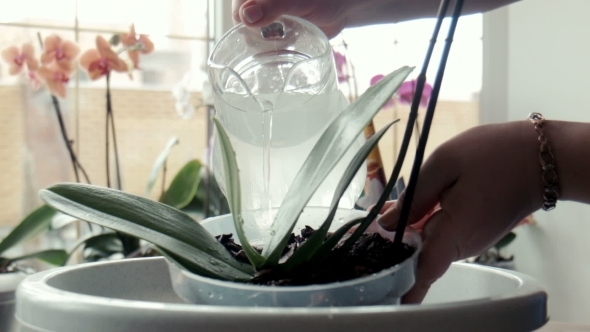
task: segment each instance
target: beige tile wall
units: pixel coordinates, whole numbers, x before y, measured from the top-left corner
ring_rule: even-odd
[[[32,92],[23,86],[7,85],[0,87],[0,132],[2,136],[0,148],[0,227],[14,225],[27,213],[40,204],[36,194],[40,189],[57,182],[73,180],[71,165],[62,141],[49,96],[43,92]],[[142,195],[154,160],[173,134],[180,138],[180,144],[174,148],[168,164],[169,174],[173,174],[187,161],[194,158],[202,158],[205,149],[206,119],[203,109],[198,110],[192,119],[184,120],[177,117],[174,108],[174,101],[169,91],[116,89],[112,93],[113,103],[122,169],[123,189],[129,192]],[[105,106],[104,89],[81,88],[78,98],[71,90],[67,100],[61,102],[71,136],[75,138],[76,118],[72,111],[79,102],[78,139],[75,143],[81,161],[94,184],[106,185],[104,161],[105,155]],[[462,131],[476,125],[478,120],[478,102],[449,102],[441,101],[438,107],[428,149],[429,152],[440,143]],[[382,110],[375,119],[377,129],[398,116],[402,121],[381,140],[380,147],[386,169],[391,170],[394,160],[394,142],[399,146],[408,112],[408,107],[401,107],[397,110]],[[406,162],[402,174],[408,179],[411,162]],[[412,140],[407,161],[412,161],[415,146]],[[159,180],[154,189],[153,198],[161,188]],[[198,104],[198,97],[195,93],[194,104]]]
[[[456,135],[479,124],[479,101],[464,102],[446,101],[439,101],[429,136],[426,152],[426,156],[434,150],[437,146]],[[398,117],[401,121],[394,125],[384,136],[381,140],[379,145],[385,169],[391,171],[396,160],[397,150],[393,150],[395,145],[399,149],[408,118],[409,110],[409,106],[397,106],[397,110],[391,109],[382,110],[375,118],[375,125],[377,130]],[[411,141],[401,174],[407,182],[409,177],[416,147],[416,138],[414,135]],[[419,112],[419,120],[420,128],[422,128],[424,109]]]

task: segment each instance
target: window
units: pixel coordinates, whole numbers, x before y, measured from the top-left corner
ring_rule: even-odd
[[[439,97],[436,114],[432,128],[426,153],[429,153],[440,144],[461,132],[478,124],[479,110],[478,96],[481,88],[482,70],[482,14],[463,16],[459,21]],[[354,65],[359,95],[368,88],[372,77],[379,74],[386,74],[404,65],[416,66],[412,79],[418,75],[433,31],[435,19],[424,19],[396,24],[379,25],[348,29],[332,42],[339,51],[346,49],[346,55]],[[397,150],[400,146],[410,107],[396,103],[393,108],[385,108],[375,118],[375,127],[380,128],[394,119],[400,118],[402,123],[393,127],[380,142],[380,151],[386,170],[391,170],[396,159]],[[449,23],[448,18],[443,24],[427,75],[427,82],[433,84]],[[412,162],[405,162],[401,174],[408,180]],[[412,161],[415,148],[413,139],[406,160]],[[420,124],[424,117],[419,117]],[[425,110],[421,109],[422,116]]]
[[[174,0],[104,0],[100,1],[78,0],[20,0],[13,3],[10,10],[0,12],[0,49],[29,42],[39,46],[38,36],[45,37],[53,33],[77,43],[82,51],[95,47],[96,36],[101,35],[107,39],[116,33],[126,32],[133,23],[137,32],[149,35],[155,46],[154,53],[140,57],[140,71],[134,71],[132,80],[125,74],[114,73],[111,80],[112,98],[124,191],[143,195],[153,162],[172,136],[177,136],[181,142],[171,153],[168,165],[168,174],[174,174],[187,161],[197,158],[202,160],[206,145],[206,110],[202,108],[200,91],[206,77],[205,70],[207,55],[212,42],[209,23],[214,1]],[[37,194],[38,190],[54,183],[74,180],[71,163],[60,133],[50,94],[42,89],[35,92],[25,78],[8,75],[8,66],[0,63],[0,129],[4,136],[0,144],[1,166],[0,178],[2,182],[0,206],[4,212],[0,218],[0,226],[12,226],[41,203]],[[69,135],[73,141],[78,156],[93,184],[106,185],[105,166],[105,78],[92,82],[82,70],[78,70],[68,84],[67,98],[59,100]],[[190,107],[195,109],[194,114],[179,114],[172,91],[180,85],[190,93]],[[157,184],[154,190],[154,199],[159,189]]]

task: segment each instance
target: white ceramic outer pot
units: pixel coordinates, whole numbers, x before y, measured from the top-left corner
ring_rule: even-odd
[[[419,252],[421,248],[421,239],[418,233],[409,228],[404,235],[404,242],[416,249],[413,255],[401,263],[372,275],[342,282],[337,282],[326,284],[302,286],[273,286],[257,285],[217,280],[197,275],[182,269],[173,263],[169,262],[172,283],[176,293],[188,303],[214,305],[235,306],[272,307],[338,307],[372,305],[399,304],[401,298],[413,285],[415,281],[415,271]],[[206,220],[201,224],[213,235],[235,233],[232,215],[225,215]],[[302,221],[299,225],[307,224],[315,228],[319,225],[311,225],[323,221],[322,214],[328,210],[317,209],[307,209],[302,215]],[[334,220],[344,220],[332,224],[331,231],[335,230],[341,226],[345,220],[366,215],[365,211],[341,209]],[[381,235],[392,240],[395,233],[379,230]]]
[[[247,331],[312,332],[355,332],[359,331],[436,332],[476,331],[481,332],[528,332],[537,330],[547,322],[547,295],[540,283],[525,275],[516,272],[470,264],[453,264],[445,274],[433,284],[423,305],[392,305],[332,308],[285,308],[217,306],[186,304],[173,292],[168,265],[163,257],[154,257],[73,265],[40,272],[24,280],[17,289],[16,321],[20,323],[17,332],[126,332],[130,331],[153,332],[183,332],[206,331],[224,332]]]
[[[11,273],[0,273],[0,331],[5,331],[7,332],[12,330],[13,326],[15,307],[15,293],[17,288],[21,281],[25,279],[28,275],[22,272],[15,272]]]

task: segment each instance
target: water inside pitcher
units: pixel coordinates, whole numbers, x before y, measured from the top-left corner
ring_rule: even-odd
[[[215,47],[209,60],[209,78],[214,90],[216,115],[228,133],[235,151],[240,173],[243,216],[246,223],[261,228],[269,228],[273,218],[300,167],[327,126],[348,105],[348,101],[338,87],[336,70],[329,41],[319,29],[310,23],[299,18],[284,16],[265,29],[252,29],[240,24],[228,32]],[[347,165],[364,141],[364,137],[360,137],[330,174],[309,202],[310,207],[329,207],[336,186]],[[352,208],[364,188],[366,169],[362,167],[340,202],[341,208]],[[214,143],[213,156],[213,171],[222,191],[226,193],[222,156],[219,145]]]

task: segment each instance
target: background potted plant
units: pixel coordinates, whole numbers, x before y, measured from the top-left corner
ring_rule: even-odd
[[[13,250],[27,241],[32,239],[48,231],[52,219],[55,215],[56,211],[48,206],[44,205],[31,213],[16,226],[0,243],[0,330],[5,331],[9,331],[13,321],[15,292],[20,282],[29,275],[36,271],[30,267],[20,263],[24,261],[34,259],[40,260],[51,265],[59,266],[64,265],[68,256],[67,252],[62,249],[46,249],[14,257],[7,254],[11,249]]]

